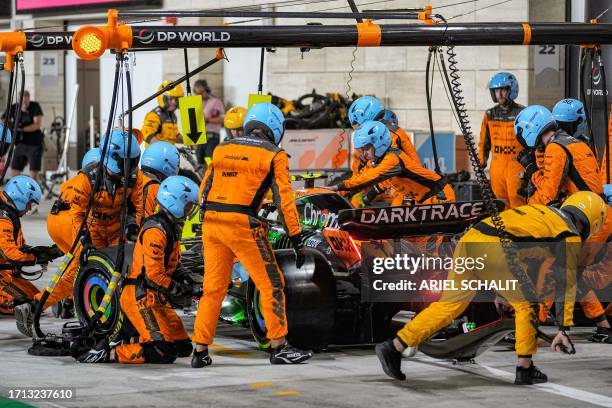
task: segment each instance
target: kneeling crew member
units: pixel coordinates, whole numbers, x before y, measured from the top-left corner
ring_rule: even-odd
[[[173,280],[173,274],[179,265],[180,259],[180,234],[185,220],[198,206],[198,186],[188,178],[181,176],[170,176],[160,184],[157,199],[159,211],[145,220],[141,229],[135,246],[132,267],[124,286],[120,299],[121,309],[139,333],[139,342],[134,344],[121,344],[115,347],[113,356],[107,339],[100,340],[95,348],[76,358],[81,363],[100,363],[114,361],[127,364],[154,363],[159,364],[169,364],[174,362],[177,357],[189,357],[193,349],[190,340],[181,320],[170,304],[167,295],[182,296],[191,293],[192,289],[181,281]]]
[[[552,350],[559,351],[572,346],[564,330],[573,325],[574,302],[576,291],[576,264],[581,244],[598,231],[605,221],[606,205],[600,196],[591,192],[578,192],[567,199],[559,209],[541,205],[528,205],[505,211],[499,215],[511,240],[522,242],[554,242],[563,247],[551,248],[544,257],[555,256],[556,262],[554,275],[560,300],[556,306],[559,331],[551,345]],[[405,376],[401,371],[402,352],[408,347],[416,347],[433,334],[447,325],[464,311],[477,292],[469,290],[444,291],[440,300],[431,304],[401,329],[394,338],[376,346],[376,353],[386,374],[394,378],[404,380]],[[461,238],[453,257],[481,257],[487,253],[486,266],[482,269],[468,269],[461,273],[450,270],[448,279],[463,280],[479,279],[483,281],[516,279],[508,266],[505,254],[492,219],[488,218],[475,225]],[[517,367],[515,383],[520,385],[547,382],[547,376],[533,365],[532,356],[537,350],[537,303],[531,303],[518,283],[516,289],[504,291],[503,295],[515,309]],[[517,264],[520,269],[524,266]]]
[[[39,204],[42,194],[40,187],[33,179],[27,176],[20,175],[11,178],[2,192],[0,199],[0,314],[13,314],[15,306],[31,301],[38,290],[31,282],[21,277],[20,272],[20,267],[46,263],[53,258],[62,255],[55,247],[28,247],[24,239],[21,227],[20,218],[35,205]]]
[[[290,182],[287,153],[279,147],[284,131],[284,116],[277,107],[269,103],[258,103],[249,109],[244,123],[245,137],[222,142],[214,151],[212,160],[202,183],[202,211],[204,220],[202,225],[203,255],[205,261],[204,292],[200,302],[195,324],[193,340],[197,345],[192,361],[192,367],[199,368],[212,364],[207,350],[214,338],[222,301],[227,291],[235,256],[245,268],[261,294],[262,311],[271,345],[270,363],[275,364],[300,363],[312,357],[312,353],[303,351],[288,344],[285,339],[288,329],[285,309],[284,278],[267,237],[267,225],[257,217],[257,212],[268,189],[272,189],[274,200],[296,253],[296,265],[299,269],[304,263],[305,258],[298,215]]]
[[[391,139],[389,130],[381,122],[370,121],[363,124],[353,135],[353,144],[359,154],[369,161],[373,162],[372,166],[364,168],[358,176],[342,182],[336,186],[327,187],[334,191],[359,190],[372,186],[373,195],[382,192],[384,188],[390,188],[402,194],[399,201],[395,196],[392,205],[401,205],[404,199],[414,200],[418,205],[426,202],[455,202],[455,193],[445,178],[432,171],[419,166],[402,151],[391,146]]]

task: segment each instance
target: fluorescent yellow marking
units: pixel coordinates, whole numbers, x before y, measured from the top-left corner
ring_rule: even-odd
[[[210,349],[215,350],[215,355],[226,356],[230,357],[243,358],[255,358],[256,356],[255,354],[237,350],[231,349],[217,344],[208,345]]]
[[[102,303],[109,303],[111,299],[111,296],[109,295],[105,295],[103,298]]]
[[[273,392],[273,395],[280,396],[296,395],[300,395],[304,393],[303,392],[295,391],[279,391],[277,392]]]
[[[268,387],[274,386],[274,383],[270,382],[261,382],[257,383],[252,383],[248,385],[253,388]]]

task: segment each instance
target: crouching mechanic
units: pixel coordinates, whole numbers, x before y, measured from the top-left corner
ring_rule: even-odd
[[[499,214],[509,238],[514,242],[555,242],[555,248],[546,248],[546,257],[554,256],[556,260],[554,277],[557,284],[558,303],[556,307],[559,330],[551,345],[552,349],[560,352],[565,348],[571,349],[572,345],[565,331],[573,322],[574,301],[576,290],[576,264],[581,244],[598,231],[605,221],[606,205],[600,196],[591,192],[578,192],[567,199],[559,209],[541,205],[528,205],[505,211]],[[423,341],[447,325],[464,311],[477,292],[469,289],[444,291],[440,300],[431,304],[400,330],[395,338],[376,346],[376,353],[386,374],[396,379],[406,379],[401,370],[402,352],[408,347],[416,348]],[[512,281],[516,279],[509,268],[505,254],[492,219],[488,218],[475,225],[460,239],[454,254],[454,259],[487,256],[484,269],[467,269],[461,273],[449,270],[448,280]],[[503,295],[515,309],[517,367],[515,383],[520,385],[547,382],[547,376],[533,365],[532,357],[537,352],[537,303],[530,299],[526,288],[517,283],[517,288],[503,291]],[[523,268],[517,258],[511,260],[519,268]],[[456,287],[460,289],[460,282],[455,282]]]
[[[263,316],[271,344],[270,363],[275,364],[300,363],[312,357],[312,353],[303,351],[288,344],[285,339],[288,329],[285,307],[284,278],[267,237],[267,225],[256,216],[267,190],[272,189],[274,200],[296,253],[296,265],[299,269],[305,261],[305,257],[298,215],[289,178],[288,155],[279,147],[284,131],[284,116],[277,107],[269,103],[254,104],[248,111],[244,123],[245,137],[225,141],[216,148],[201,187],[203,222],[202,226],[203,256],[205,263],[203,295],[200,301],[195,324],[193,340],[197,345],[191,364],[196,369],[212,364],[207,347],[213,342],[221,306],[230,282],[234,257],[244,266],[260,293]]]
[[[157,195],[160,183],[169,177],[178,175],[179,170],[180,158],[178,150],[170,143],[160,141],[153,144],[146,148],[142,155],[140,165],[143,178],[143,192],[142,196],[143,208],[143,218],[147,218],[156,212],[157,202]]]
[[[370,96],[364,96],[354,101],[349,108],[348,118],[352,128],[356,130],[367,121],[377,120],[383,123],[389,129],[391,140],[391,146],[404,152],[414,166],[421,167],[420,159],[409,136],[399,125],[397,117],[394,112],[388,109],[384,109],[379,100]],[[385,189],[381,188],[377,190],[370,189],[354,196],[352,200],[353,205],[357,207],[361,205],[360,200],[366,205],[370,205],[376,197],[383,193]],[[356,149],[354,153],[351,168],[353,173],[351,177],[357,177],[369,164],[368,160],[360,154],[360,151]],[[387,189],[388,196],[383,200],[391,202],[394,205],[400,205],[404,199],[404,195],[400,192]]]
[[[374,195],[381,192],[386,188],[391,188],[402,195],[399,199],[394,196],[392,206],[401,205],[405,199],[413,200],[419,205],[426,201],[432,203],[455,202],[455,195],[451,186],[445,178],[430,170],[423,168],[412,160],[402,151],[393,147],[389,131],[383,123],[376,121],[368,121],[353,133],[353,145],[360,155],[374,164],[363,169],[360,174],[335,186],[326,187],[333,191],[360,190],[373,185]]]
[[[121,211],[126,183],[128,198],[128,222],[126,234],[135,238],[142,216],[142,174],[136,171],[140,152],[136,138],[132,135],[131,149],[128,154],[128,141],[124,130],[116,129],[111,133],[102,167],[102,182],[97,192],[91,194],[101,167],[94,165],[86,166],[71,180],[72,196],[67,215],[70,221],[70,228],[63,233],[73,239],[79,238],[80,242],[73,253],[74,257],[52,289],[48,288],[36,294],[36,301],[19,306],[20,312],[16,317],[17,327],[22,334],[31,337],[33,318],[36,308],[45,291],[51,291],[45,303],[45,308],[52,306],[71,294],[77,269],[82,254],[86,255],[90,248],[100,249],[118,244],[120,237]],[[124,161],[127,156],[130,160],[130,169],[133,169],[129,180],[124,180]],[[81,224],[85,221],[86,225],[80,237]],[[90,204],[91,208],[86,221],[84,218]],[[105,146],[105,141],[101,140],[101,146]]]
[[[143,363],[166,364],[173,363],[177,357],[189,357],[193,349],[188,335],[179,317],[170,304],[167,295],[182,296],[192,292],[192,288],[179,281],[173,279],[173,274],[179,265],[180,259],[180,235],[185,220],[198,206],[198,186],[188,178],[181,176],[170,176],[160,184],[156,199],[160,210],[144,221],[134,248],[132,268],[124,284],[120,300],[121,309],[139,333],[139,343],[117,345],[114,349],[114,356],[107,339],[100,340],[95,348],[77,357],[78,361],[84,363],[101,363],[113,361],[126,364],[139,364]]]
[[[20,267],[46,263],[62,254],[54,247],[27,247],[22,232],[20,218],[35,205],[39,204],[42,194],[40,187],[32,178],[20,175],[11,178],[4,189],[0,198],[0,314],[12,314],[16,306],[32,300],[38,290],[31,282],[21,277],[20,272]]]

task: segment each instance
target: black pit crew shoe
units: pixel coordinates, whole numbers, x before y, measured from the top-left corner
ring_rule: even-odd
[[[109,343],[107,339],[103,339],[98,342],[94,348],[84,353],[77,357],[77,361],[81,363],[105,363],[110,362],[110,357],[111,351]]]
[[[33,320],[35,312],[37,306],[37,302],[31,301],[14,307],[15,320],[17,328],[22,334],[28,337],[33,337]]]
[[[588,341],[602,343],[612,344],[612,330],[609,328],[601,327],[597,327],[596,331],[588,338]]]
[[[547,375],[538,369],[532,362],[530,368],[525,368],[517,366],[516,368],[516,372],[515,385],[531,385],[540,383],[544,383],[548,381]]]
[[[298,364],[310,359],[314,354],[310,351],[305,351],[286,343],[280,347],[271,350],[270,359],[271,364]]]
[[[385,373],[390,377],[399,380],[405,380],[406,378],[405,374],[401,371],[402,352],[397,351],[393,343],[393,338],[386,341],[375,346],[375,351]]]
[[[205,350],[200,352],[194,350],[191,362],[191,367],[194,368],[204,368],[202,367],[208,366],[212,364],[212,360],[208,353],[208,349]]]

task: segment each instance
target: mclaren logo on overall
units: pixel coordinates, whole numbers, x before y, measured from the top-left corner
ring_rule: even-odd
[[[226,42],[230,40],[230,33],[228,32],[195,31],[179,31],[163,32],[161,31],[156,33],[156,40],[160,42],[172,42],[176,41],[187,42]]]
[[[484,202],[466,202],[462,203],[451,203],[445,204],[423,205],[408,207],[395,207],[381,208],[374,210],[361,210],[360,222],[364,224],[386,224],[409,223],[425,223],[429,222],[457,220],[471,218],[482,214],[484,210]]]

